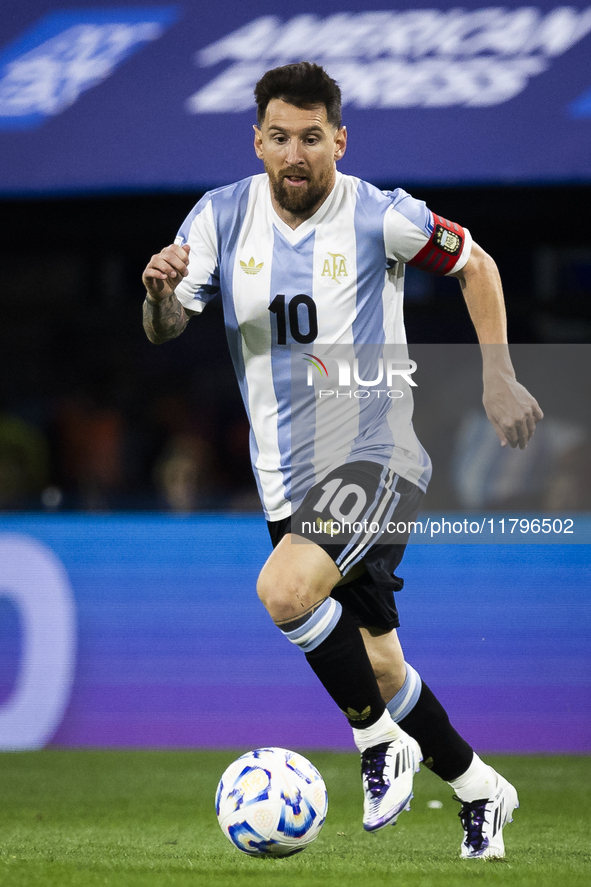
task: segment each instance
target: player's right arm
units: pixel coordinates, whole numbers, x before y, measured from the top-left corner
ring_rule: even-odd
[[[176,297],[175,292],[177,286],[188,274],[189,255],[190,249],[188,244],[183,245],[171,244],[152,257],[143,274],[142,279],[147,292],[143,307],[143,326],[149,340],[157,345],[181,335],[191,316],[196,313],[183,307]]]
[[[143,313],[144,328],[150,341],[159,344],[179,336],[183,331],[191,317],[202,312],[207,304],[220,292],[220,282],[218,256],[218,237],[212,202],[212,194],[208,193],[196,204],[183,223],[174,242],[152,257],[142,276],[146,291]]]

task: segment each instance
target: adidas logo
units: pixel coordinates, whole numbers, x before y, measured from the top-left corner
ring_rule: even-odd
[[[370,714],[371,710],[371,706],[367,706],[362,712],[358,712],[350,707],[349,707],[345,713],[348,719],[354,721],[361,721],[366,719]]]
[[[247,264],[241,260],[240,261],[241,270],[247,274],[251,275],[255,275],[259,273],[263,267],[264,263],[256,264],[254,257],[251,257]]]
[[[335,521],[331,519],[324,521],[319,517],[316,520],[315,524],[318,528],[318,532],[325,534],[331,534],[331,539],[334,535],[338,535],[340,532],[340,525]]]
[[[492,834],[493,838],[504,823],[504,800],[501,800],[498,807],[495,811],[494,817]]]
[[[411,767],[410,754],[410,746],[405,746],[402,751],[397,753],[395,763],[395,769],[394,778],[396,778],[404,773],[408,769]]]

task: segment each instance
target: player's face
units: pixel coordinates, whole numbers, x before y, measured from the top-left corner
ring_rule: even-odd
[[[298,108],[279,99],[273,99],[269,103],[261,129],[255,126],[255,152],[263,162],[270,181],[274,202],[289,215],[300,220],[310,217],[322,204],[334,186],[335,178],[335,162],[344,155],[346,144],[346,131],[344,127],[337,129],[328,122],[324,104]]]

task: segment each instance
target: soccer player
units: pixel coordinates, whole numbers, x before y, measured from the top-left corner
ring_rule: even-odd
[[[452,726],[443,707],[404,656],[395,630],[399,625],[393,594],[403,583],[394,573],[402,558],[406,537],[392,536],[388,526],[413,521],[430,476],[430,460],[412,431],[411,363],[397,373],[396,388],[381,396],[371,389],[376,365],[384,371],[387,347],[405,347],[402,303],[404,264],[457,277],[483,350],[484,406],[502,444],[525,448],[542,414],[537,402],[516,380],[508,353],[502,289],[496,265],[461,226],[441,218],[400,189],[387,193],[335,169],[347,146],[339,86],[317,65],[303,62],[269,70],[256,85],[257,120],[253,147],[266,172],[205,194],[186,219],[175,241],[151,259],[145,271],[144,327],[151,342],[162,343],[179,335],[214,295],[221,294],[230,349],[250,423],[253,468],[274,548],[259,577],[258,594],[278,629],[303,651],[311,667],[348,720],[361,755],[364,794],[364,829],[372,831],[393,823],[412,798],[412,780],[421,760],[452,787],[461,804],[464,859],[504,856],[503,830],[518,802],[516,789],[480,758]],[[340,401],[347,409],[338,412],[340,388],[298,383],[298,369],[309,359],[318,371],[339,365],[339,386],[347,382],[347,353],[357,379],[369,379]]]

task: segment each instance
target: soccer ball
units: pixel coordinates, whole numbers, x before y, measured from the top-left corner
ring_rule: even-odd
[[[216,811],[221,829],[237,849],[250,855],[284,857],[300,852],[317,837],[325,820],[328,803],[326,788],[318,770],[302,755],[282,748],[261,748],[244,754],[231,764],[221,777],[216,794]]]

